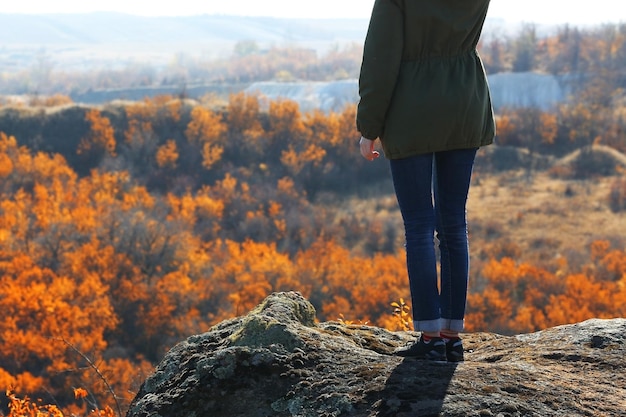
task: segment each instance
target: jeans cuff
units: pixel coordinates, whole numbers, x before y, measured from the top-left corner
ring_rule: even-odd
[[[415,331],[435,332],[439,332],[441,330],[441,326],[440,319],[433,320],[428,320],[414,321],[414,327]]]
[[[441,329],[446,330],[450,330],[454,332],[462,332],[464,329],[464,319],[448,319],[442,318],[441,320],[440,318],[440,323]]]

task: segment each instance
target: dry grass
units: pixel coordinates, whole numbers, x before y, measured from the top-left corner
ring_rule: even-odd
[[[546,173],[535,173],[531,182],[527,182],[523,173],[510,172],[494,176],[484,175],[479,183],[473,184],[468,202],[468,214],[470,231],[481,226],[487,225],[500,231],[501,236],[516,244],[521,248],[524,258],[543,258],[547,255],[555,257],[562,253],[585,252],[592,241],[600,239],[607,239],[616,242],[622,241],[625,228],[626,213],[614,213],[610,210],[608,197],[614,177],[610,177],[578,181],[553,178]],[[485,234],[472,235],[474,247],[488,243],[489,239]],[[532,253],[538,251],[549,251],[550,253]]]
[[[511,256],[521,261],[533,264],[540,262],[545,264],[561,256],[567,257],[571,265],[586,262],[589,245],[595,240],[608,240],[617,245],[624,245],[626,226],[626,212],[614,213],[609,206],[609,193],[615,177],[574,180],[555,178],[547,171],[534,173],[530,179],[524,170],[499,173],[482,173],[476,176],[471,188],[468,203],[468,220],[472,257],[475,267],[480,267],[480,260],[487,260],[491,257]],[[347,218],[357,219],[364,240],[371,231],[367,227],[372,222],[385,222],[398,230],[394,245],[400,250],[404,242],[401,219],[391,184],[386,182],[373,186],[377,191],[366,198],[352,198],[343,200],[335,210],[335,226]]]

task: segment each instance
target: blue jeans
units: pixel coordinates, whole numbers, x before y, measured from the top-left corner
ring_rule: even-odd
[[[442,330],[463,331],[469,272],[469,255],[466,214],[466,204],[474,161],[477,149],[461,149],[420,155],[404,159],[390,160],[393,183],[405,227],[406,256],[415,330],[433,332]],[[437,258],[434,239],[435,233],[439,243],[440,265],[440,285],[438,285]]]

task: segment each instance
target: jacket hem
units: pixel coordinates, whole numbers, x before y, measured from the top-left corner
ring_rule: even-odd
[[[441,147],[437,147],[425,150],[424,149],[416,150],[395,151],[391,151],[383,147],[384,152],[384,156],[388,159],[403,159],[415,156],[424,154],[448,151],[462,149],[480,148],[486,146],[493,144],[493,139],[487,141],[483,141],[479,143],[466,143],[455,145],[454,144]]]

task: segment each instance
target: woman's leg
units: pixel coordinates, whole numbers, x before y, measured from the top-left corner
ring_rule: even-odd
[[[433,183],[435,204],[437,237],[439,241],[441,269],[441,294],[440,298],[442,321],[441,325],[442,329],[454,332],[462,331],[464,327],[464,322],[469,274],[469,253],[466,214],[466,205],[470,184],[476,149],[466,149],[436,153]]]
[[[393,183],[405,227],[407,267],[412,303],[414,327],[416,331],[438,334],[441,321],[435,250],[434,244],[435,214],[433,206],[432,191],[433,153],[408,158],[390,161]]]

